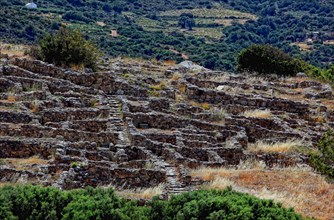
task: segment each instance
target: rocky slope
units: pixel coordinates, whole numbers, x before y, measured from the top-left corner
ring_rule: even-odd
[[[264,78],[236,75],[202,69],[191,70],[191,66],[170,65],[126,60],[108,60],[100,73],[82,73],[56,67],[42,62],[25,59],[8,59],[4,57],[1,59],[0,80],[0,165],[0,181],[14,183],[32,183],[55,186],[64,189],[92,186],[112,185],[120,189],[128,189],[142,187],[151,187],[161,183],[165,183],[165,196],[193,189],[199,182],[190,176],[190,169],[201,167],[237,167],[242,161],[253,160],[260,161],[268,167],[305,166],[308,162],[307,158],[302,152],[314,148],[321,135],[329,128],[333,128],[334,106],[331,87],[313,80],[301,74],[297,78],[280,79],[273,76]],[[298,141],[303,144],[295,151],[251,151],[250,146],[260,142],[283,143],[289,141]]]

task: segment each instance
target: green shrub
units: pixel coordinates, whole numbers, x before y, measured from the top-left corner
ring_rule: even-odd
[[[318,149],[319,151],[315,153],[310,153],[310,162],[313,167],[319,172],[327,177],[331,180],[334,180],[334,134],[332,130],[328,130],[323,136],[320,140],[318,144]]]
[[[70,165],[71,168],[77,168],[78,167],[78,163],[76,162],[72,162]]]
[[[275,47],[268,45],[253,45],[243,50],[242,50],[238,56],[238,71],[247,71],[256,72],[262,74],[275,74],[283,76],[292,76],[299,72],[307,71],[308,64],[298,59],[292,57]]]
[[[189,13],[182,13],[179,18],[178,25],[182,27],[181,28],[185,29],[186,28],[191,31],[195,25],[195,22],[193,14]]]
[[[64,27],[61,27],[59,31],[55,34],[48,34],[43,38],[39,42],[39,47],[32,50],[32,55],[47,62],[52,63],[59,66],[71,67],[76,66],[83,66],[89,68],[96,69],[98,60],[101,54],[100,52],[92,43],[85,39],[81,32],[78,30],[71,30]]]
[[[144,206],[137,206],[137,201],[130,201],[117,197],[112,189],[89,188],[66,191],[62,191],[57,188],[33,186],[25,185],[27,186],[8,186],[0,187],[0,219],[7,220],[18,220],[33,219],[38,220],[51,219],[55,220],[59,219],[84,220],[98,219],[103,220],[153,220],[157,219],[164,220],[169,220],[176,219],[180,220],[197,219],[202,220],[206,219],[210,220],[223,219],[239,220],[250,219],[287,219],[291,220],[303,218],[299,215],[294,213],[293,209],[287,209],[276,203],[270,200],[262,200],[246,194],[234,192],[230,188],[223,191],[207,191],[203,190],[181,194],[173,197],[168,201],[162,201],[156,198]]]
[[[334,65],[333,65],[329,68],[330,69],[324,70],[320,72],[321,78],[329,81],[333,83],[334,81]]]
[[[223,191],[210,190],[212,191],[203,190],[186,193],[172,197],[169,201],[152,201],[152,207],[153,219],[169,220],[172,219],[184,220],[191,219],[206,219],[210,220],[223,219],[282,219],[303,219],[301,216],[294,213],[293,209],[286,209],[281,206],[281,204],[277,204],[270,200],[261,200],[249,195],[232,191],[231,189],[227,189]]]
[[[19,186],[15,187],[11,186],[5,186],[0,189],[0,220],[18,219],[20,220],[33,219],[37,220],[54,219],[86,220],[95,219],[120,219],[124,220],[139,219],[147,220],[148,212],[148,207],[137,207],[135,202],[128,202],[124,199],[118,198],[112,189],[94,189],[90,187],[82,189],[67,191],[62,191],[57,188],[33,186],[25,185],[27,186]]]

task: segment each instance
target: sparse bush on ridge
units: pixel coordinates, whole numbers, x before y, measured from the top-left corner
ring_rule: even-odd
[[[294,76],[296,73],[306,71],[308,64],[298,59],[294,58],[277,48],[270,45],[253,45],[241,51],[238,56],[238,71],[245,71],[256,72],[260,74],[276,74],[282,76]]]
[[[237,70],[241,72],[245,71],[254,72],[264,75],[265,74],[276,74],[280,76],[295,76],[299,72],[305,72],[307,75],[318,79],[327,81],[333,84],[334,82],[334,66],[332,66],[328,69],[322,69],[314,66],[300,59],[292,57],[278,48],[267,44],[265,45],[253,45],[245,49],[240,52],[237,59],[238,61]]]
[[[101,53],[95,46],[94,44],[84,38],[83,34],[78,30],[71,30],[62,26],[59,31],[55,34],[48,34],[43,38],[39,42],[39,46],[33,49],[32,50],[31,54],[35,57],[44,61],[60,66],[69,67],[76,66],[80,66],[89,68],[96,69],[98,60]]]

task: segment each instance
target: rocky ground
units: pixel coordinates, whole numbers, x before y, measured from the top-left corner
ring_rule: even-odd
[[[192,174],[193,170],[211,168],[238,169],[247,161],[255,161],[268,170],[291,167],[304,168],[308,166],[307,152],[316,149],[317,142],[328,128],[334,128],[334,105],[332,90],[329,85],[316,81],[301,74],[297,77],[284,79],[273,76],[264,78],[245,75],[234,75],[223,72],[215,72],[188,65],[156,64],[149,62],[122,59],[106,60],[101,72],[93,73],[84,73],[56,67],[42,62],[25,59],[8,59],[4,55],[1,60],[0,77],[0,183],[31,183],[55,186],[64,189],[80,188],[86,186],[113,186],[120,190],[153,187],[163,183],[162,196],[168,197],[173,194],[195,189],[208,180]],[[241,177],[231,176],[236,180]]]

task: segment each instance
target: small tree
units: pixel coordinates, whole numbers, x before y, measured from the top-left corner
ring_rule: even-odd
[[[195,25],[194,17],[193,14],[189,13],[182,13],[180,16],[179,21],[178,23],[180,27],[184,29],[186,28],[191,31],[192,29]]]
[[[256,72],[262,74],[269,74],[271,73],[284,76],[292,76],[299,72],[305,71],[307,68],[307,64],[299,59],[294,58],[277,48],[269,45],[253,45],[240,52],[238,59],[238,71],[247,71]]]
[[[32,53],[35,57],[56,65],[68,67],[75,66],[80,66],[89,68],[96,69],[97,62],[101,54],[94,44],[84,38],[83,34],[78,30],[71,30],[64,27],[61,27],[59,31],[55,34],[47,34],[44,38],[39,41],[39,47]]]
[[[334,180],[334,134],[332,130],[330,130],[325,133],[321,139],[318,144],[318,148],[319,152],[310,154],[310,162],[313,167],[319,172],[327,177],[332,180]]]

